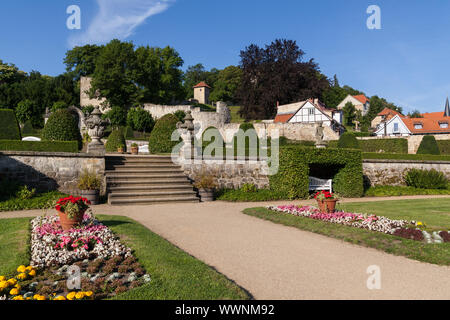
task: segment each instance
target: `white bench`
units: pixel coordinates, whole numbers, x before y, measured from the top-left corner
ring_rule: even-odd
[[[309,190],[312,191],[318,191],[327,190],[330,192],[332,192],[332,179],[327,180],[325,179],[321,179],[314,177],[309,177]]]

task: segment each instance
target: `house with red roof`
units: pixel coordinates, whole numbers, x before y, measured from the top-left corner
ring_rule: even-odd
[[[193,87],[194,91],[194,100],[201,104],[208,104],[209,102],[209,97],[211,88],[206,82],[202,81]]]
[[[399,136],[422,135],[450,134],[450,106],[448,98],[447,99],[444,112],[422,113],[420,118],[412,118],[398,114],[380,123],[375,132],[377,136]]]
[[[357,110],[361,111],[362,115],[366,115],[369,110],[370,106],[370,100],[364,95],[348,95],[337,107],[338,110],[342,110],[348,102],[352,103],[356,110]]]
[[[389,121],[391,119],[396,115],[403,116],[403,115],[396,111],[388,108],[386,107],[379,113],[378,113],[376,117],[372,120],[371,125],[372,128],[378,128],[379,124],[385,121]]]
[[[274,123],[304,123],[308,124],[321,123],[325,126],[331,127],[334,131],[339,132],[343,130],[342,124],[342,111],[328,108],[318,99],[311,99],[313,98],[307,100],[285,105],[277,105],[277,114],[274,120]]]

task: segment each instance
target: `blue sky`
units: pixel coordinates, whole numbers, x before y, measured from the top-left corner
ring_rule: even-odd
[[[313,58],[318,62],[323,73],[330,77],[337,73],[341,85],[347,84],[370,95],[379,95],[403,107],[406,112],[417,109],[423,112],[443,111],[445,99],[450,93],[450,31],[450,2],[442,0],[390,0],[386,1],[344,0],[280,0],[276,1],[260,0],[122,0],[15,0],[0,2],[0,59],[15,64],[24,71],[38,70],[44,74],[55,75],[64,72],[63,58],[65,53],[73,44],[100,43],[115,38],[132,41],[137,45],[164,46],[169,45],[177,49],[185,62],[184,68],[200,62],[208,68],[220,68],[239,63],[239,52],[251,43],[262,45],[269,43],[276,38],[295,39],[306,53],[306,58]],[[81,9],[81,30],[67,30],[66,25],[66,8],[71,5],[78,5]],[[373,4],[381,8],[381,30],[370,30],[366,27],[367,7]]]

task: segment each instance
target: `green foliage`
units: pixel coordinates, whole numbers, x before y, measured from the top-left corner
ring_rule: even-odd
[[[343,108],[343,112],[344,124],[348,126],[353,126],[356,119],[356,109],[354,105],[350,102],[347,102]]]
[[[136,107],[138,108],[132,108],[128,111],[127,120],[126,122],[128,126],[139,132],[151,132],[154,126],[155,122],[153,118],[149,112],[140,107]]]
[[[126,126],[124,130],[124,135],[126,139],[132,139],[130,140],[134,139],[134,133],[133,129],[129,126]]]
[[[125,126],[127,122],[127,112],[122,107],[114,106],[105,114],[104,113],[104,117],[110,120],[111,125],[116,128],[123,126]]]
[[[423,189],[407,186],[375,186],[367,189],[364,195],[367,197],[385,197],[398,196],[421,195],[450,195],[450,189]]]
[[[186,114],[183,110],[179,110],[177,111],[173,114],[177,117],[180,122],[184,122],[185,116],[186,118]]]
[[[285,200],[289,200],[284,193],[275,190],[267,189],[259,189],[252,191],[244,190],[244,184],[243,188],[235,190],[231,189],[220,190],[216,196],[217,200],[225,201],[238,202],[251,202],[266,201]]]
[[[42,137],[44,141],[78,141],[78,148],[81,149],[82,147],[82,139],[78,125],[77,121],[69,111],[64,109],[60,109],[53,113],[48,120],[42,132]]]
[[[382,152],[391,153],[408,153],[408,139],[372,139],[370,140],[359,140],[360,147],[361,147],[363,152],[378,152],[382,149]]]
[[[102,181],[101,177],[94,172],[85,169],[80,175],[78,179],[78,189],[81,190],[100,190],[102,185]]]
[[[346,133],[342,134],[338,141],[337,147],[340,148],[359,149],[359,143],[354,134],[353,134],[349,132],[344,132]]]
[[[20,124],[25,124],[24,123],[32,118],[33,114],[33,110],[35,109],[34,102],[28,99],[27,99],[20,101],[16,108],[15,112],[17,119],[18,120]]]
[[[370,122],[375,118],[377,114],[381,112],[384,108],[388,108],[397,112],[402,113],[402,108],[395,105],[395,104],[388,102],[383,98],[381,98],[377,96],[372,96],[370,99],[370,107],[368,113],[366,117]]]
[[[56,112],[57,110],[66,109],[68,106],[66,102],[64,101],[58,101],[54,103],[51,108],[51,112]]]
[[[34,134],[35,132],[34,127],[33,129],[32,124],[30,120],[26,121],[23,127],[22,132],[22,136],[29,136]]]
[[[220,71],[219,71],[217,79],[214,83],[210,83],[213,89],[210,94],[209,99],[212,101],[221,101],[233,103],[237,102],[236,93],[238,89],[241,84],[242,78],[242,70],[238,67],[234,66],[230,66]]]
[[[410,169],[406,174],[404,178],[407,185],[413,187],[423,189],[447,189],[448,185],[448,181],[444,173],[438,171],[434,169],[428,170]]]
[[[450,155],[450,140],[439,140],[435,141],[437,142],[440,152],[441,155]]]
[[[120,128],[115,130],[109,135],[109,136],[105,146],[107,152],[117,152],[117,151],[119,147],[124,147],[124,152],[128,151],[126,149],[126,142],[124,134],[122,129]]]
[[[252,193],[257,192],[258,188],[253,184],[247,183],[243,185],[241,189],[243,192]]]
[[[0,151],[23,151],[46,152],[55,152],[74,153],[78,153],[79,147],[78,141],[28,141],[6,140],[0,140]]]
[[[17,120],[13,110],[7,109],[0,109],[0,140],[21,140],[20,128]]]
[[[21,200],[25,200],[30,199],[34,197],[36,193],[36,189],[35,188],[29,189],[28,186],[22,186],[17,193],[16,197]]]
[[[418,149],[417,154],[423,154],[440,155],[440,152],[439,147],[434,136],[424,136],[420,145]]]
[[[82,112],[87,116],[91,114],[95,108],[93,107],[95,106],[89,105],[87,106],[86,106],[82,108]]]
[[[56,191],[52,191],[52,192],[36,194],[36,195],[29,199],[11,198],[5,201],[0,202],[0,212],[3,211],[32,210],[33,209],[47,209],[54,208],[56,201],[62,197],[66,196],[66,195]]]
[[[93,74],[95,70],[96,64],[96,60],[98,57],[102,48],[101,46],[93,45],[86,45],[78,48],[78,46],[66,52],[64,62],[66,66],[66,71],[72,74],[76,80],[83,76],[88,76]]]
[[[363,158],[366,159],[385,159],[390,160],[388,159],[399,160],[417,160],[424,161],[422,160],[441,161],[450,161],[450,157],[449,155],[445,155],[413,154],[399,154],[377,153],[363,153]]]
[[[361,152],[357,150],[341,149],[323,149],[295,146],[284,146],[280,148],[279,159],[279,169],[276,175],[270,176],[270,189],[284,193],[288,199],[307,198],[309,194],[309,177],[311,166],[320,166],[323,170],[327,167],[331,167],[330,173],[334,174],[333,178],[333,190],[342,197],[360,197],[363,193],[363,177]]]
[[[149,151],[154,154],[161,153],[171,153],[173,149],[181,140],[177,141],[171,141],[172,134],[176,129],[176,125],[179,121],[177,117],[173,114],[168,114],[157,120],[149,139]]]

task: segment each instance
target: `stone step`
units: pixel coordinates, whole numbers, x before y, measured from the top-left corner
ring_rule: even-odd
[[[128,173],[128,172],[124,174],[122,173],[115,173],[111,174],[111,173],[106,175],[107,181],[116,180],[118,179],[123,180],[137,180],[141,181],[144,180],[148,180],[150,181],[154,179],[158,180],[173,179],[187,179],[187,178],[184,174],[180,173],[174,173],[160,174],[156,173],[150,174],[149,173],[143,174],[138,174]]]
[[[182,170],[178,169],[171,168],[167,169],[166,168],[162,169],[161,168],[139,169],[134,169],[118,168],[114,170],[105,170],[106,177],[107,176],[112,176],[133,175],[165,175],[167,174],[172,175],[176,174],[177,175],[182,175],[184,174]]]
[[[166,179],[164,180],[152,180],[148,181],[136,180],[122,180],[108,181],[108,189],[115,187],[139,187],[160,186],[175,185],[179,185],[184,184],[182,185],[192,186],[189,181],[188,179]]]
[[[124,164],[126,165],[120,164],[107,164],[106,166],[106,170],[118,170],[116,169],[124,170],[128,170],[153,169],[170,169],[181,170],[181,166],[176,165],[172,164],[167,164],[161,163],[163,164],[156,164],[152,163],[150,164]]]
[[[192,185],[188,183],[184,184],[160,184],[141,186],[134,186],[136,185],[117,187],[110,187],[108,191],[115,194],[118,193],[133,193],[148,192],[153,191],[157,192],[184,191],[193,191]]]
[[[140,198],[151,199],[156,198],[161,199],[177,197],[179,196],[194,197],[198,194],[191,189],[190,190],[180,191],[156,191],[136,192],[122,193],[111,192],[108,197],[113,200],[122,199],[142,199]]]
[[[178,197],[164,198],[153,198],[147,199],[149,198],[131,199],[109,199],[108,202],[111,205],[125,206],[130,205],[150,205],[154,204],[173,203],[175,202],[180,203],[197,203],[200,201],[198,197],[182,196],[176,196]]]

